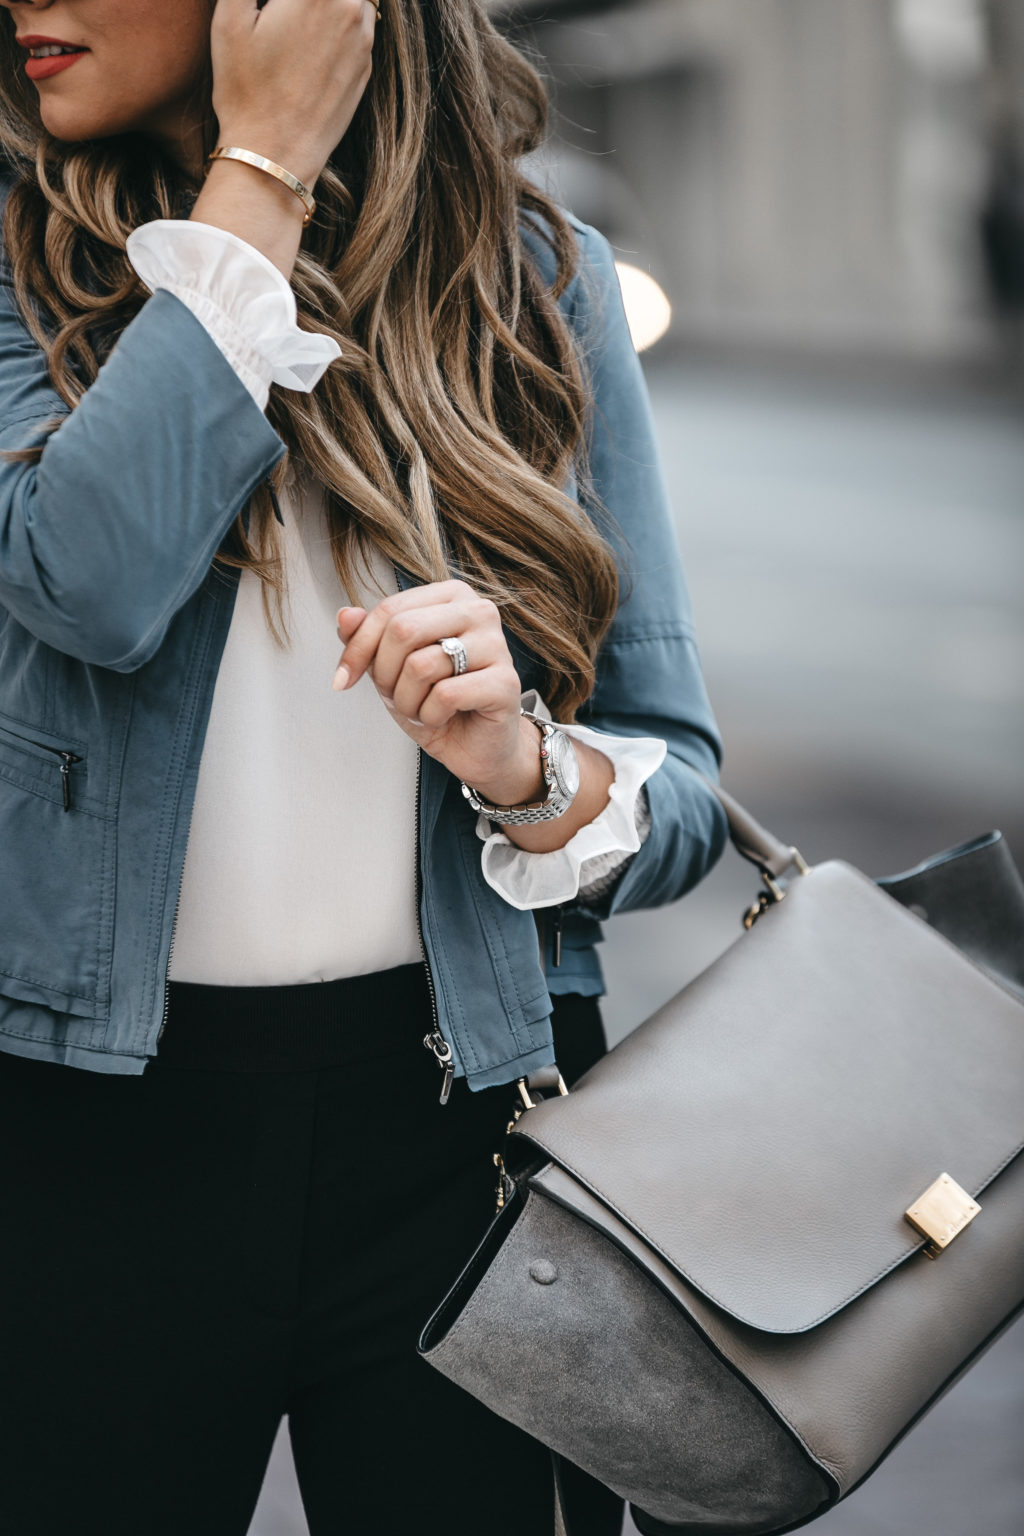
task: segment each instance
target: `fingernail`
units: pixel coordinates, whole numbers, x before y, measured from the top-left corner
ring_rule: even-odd
[[[343,691],[347,686],[350,680],[350,672],[347,666],[341,664],[337,669],[332,682],[332,687],[334,691]]]

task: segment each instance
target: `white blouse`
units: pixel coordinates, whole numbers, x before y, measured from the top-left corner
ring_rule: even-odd
[[[376,587],[345,594],[331,559],[322,491],[304,471],[291,466],[281,496],[287,648],[276,645],[264,617],[260,580],[244,570],[218,675],[200,765],[169,975],[175,980],[228,985],[276,985],[336,979],[422,959],[416,911],[415,824],[417,747],[391,720],[368,677],[341,695],[330,687],[339,652],[335,612],[346,601],[368,606],[382,595]],[[309,393],[341,351],[333,339],[298,329],[294,294],[284,277],[261,252],[227,231],[192,220],[154,220],[129,234],[126,253],[147,288],[171,290],[196,315],[263,410],[271,382]],[[577,725],[565,732],[605,753],[616,771],[609,806],[558,851],[534,854],[517,848],[483,816],[476,818],[484,878],[506,901],[522,910],[555,905],[609,886],[640,847],[651,825],[644,784],[665,758],[666,743],[654,738],[620,738]],[[397,590],[391,563],[377,558],[371,574],[384,592]],[[529,693],[523,704],[546,716],[544,702]]]

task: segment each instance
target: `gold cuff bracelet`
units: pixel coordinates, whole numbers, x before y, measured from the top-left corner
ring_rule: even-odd
[[[268,173],[285,184],[303,203],[306,211],[303,221],[304,228],[308,225],[316,209],[316,203],[312,195],[305,185],[280,165],[266,157],[242,148],[232,146],[222,147],[215,149],[207,158],[207,163],[219,158],[239,160]]]

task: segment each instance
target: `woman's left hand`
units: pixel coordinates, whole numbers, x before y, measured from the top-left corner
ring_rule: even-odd
[[[346,646],[333,685],[338,691],[352,686],[367,672],[394,720],[421,748],[495,804],[514,805],[545,799],[547,791],[540,769],[537,727],[521,716],[521,683],[506,642],[497,606],[462,581],[452,580],[422,586],[387,597],[370,609],[344,607],[337,612],[338,637]],[[452,661],[438,643],[445,637],[457,638],[465,648],[469,670],[455,677]]]

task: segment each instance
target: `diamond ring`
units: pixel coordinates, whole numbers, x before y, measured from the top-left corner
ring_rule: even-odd
[[[466,649],[461,640],[453,637],[440,639],[440,645],[442,649],[452,662],[454,676],[460,676],[469,670],[468,656]]]

